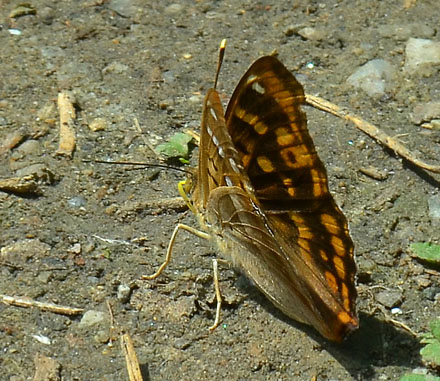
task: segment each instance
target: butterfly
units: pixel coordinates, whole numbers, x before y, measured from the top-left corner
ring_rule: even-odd
[[[290,71],[274,56],[264,56],[255,61],[240,80],[230,100],[225,113],[215,86],[208,91],[205,98],[201,125],[198,167],[192,183],[186,189],[190,207],[198,217],[201,228],[215,241],[220,251],[261,290],[272,303],[291,319],[313,326],[326,339],[339,342],[351,331],[357,328],[355,276],[356,269],[347,220],[329,192],[326,170],[318,156],[307,126],[306,117],[300,106],[306,102],[303,88]]]

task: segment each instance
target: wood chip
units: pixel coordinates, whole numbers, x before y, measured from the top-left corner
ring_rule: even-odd
[[[19,177],[15,177],[3,179],[0,179],[0,191],[16,194],[23,195],[36,195],[41,194],[39,187],[34,175],[32,174],[27,176]]]
[[[59,142],[59,147],[57,151],[57,155],[63,155],[71,157],[75,148],[76,142],[74,121],[76,117],[76,114],[74,106],[74,101],[72,95],[67,92],[62,92],[58,94],[58,105],[60,120],[60,128],[59,133],[60,137]]]

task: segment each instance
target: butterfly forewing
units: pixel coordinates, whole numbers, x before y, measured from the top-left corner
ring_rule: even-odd
[[[199,211],[201,223],[212,231],[220,248],[249,276],[274,304],[290,317],[313,326],[323,335],[332,340],[340,341],[349,330],[357,327],[355,302],[353,244],[350,238],[346,219],[330,195],[325,168],[317,155],[306,125],[306,118],[300,107],[304,102],[304,90],[290,72],[275,57],[262,57],[254,63],[242,78],[231,99],[224,117],[217,91],[210,89],[205,99],[201,131],[198,180],[192,199]]]
[[[211,191],[217,187],[226,186],[236,186],[247,190],[251,193],[253,192],[248,178],[244,170],[238,153],[226,128],[223,108],[216,90],[210,89],[205,97],[201,127],[199,151],[199,160],[197,182],[192,198],[195,203],[200,203],[202,208],[206,209],[208,199]]]

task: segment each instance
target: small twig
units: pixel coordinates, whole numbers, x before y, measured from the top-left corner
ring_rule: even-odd
[[[106,300],[106,304],[108,312],[109,312],[110,320],[110,329],[109,342],[109,346],[113,346],[113,334],[116,330],[114,315],[111,304],[110,304],[109,300]]]
[[[127,369],[130,381],[143,381],[143,379],[133,343],[128,333],[124,333],[126,334],[121,335],[121,344],[122,350],[125,356]]]
[[[418,336],[416,332],[415,332],[408,326],[402,322],[396,320],[392,318],[385,316],[386,321],[387,321],[391,323],[395,326],[401,328],[405,330],[415,337],[417,337]]]
[[[65,155],[71,157],[76,145],[76,141],[74,125],[74,121],[76,117],[75,109],[69,93],[67,92],[62,92],[58,94],[58,103],[60,122],[59,139],[59,146],[56,154]]]
[[[391,323],[393,325],[397,327],[405,330],[415,337],[418,337],[417,333],[412,330],[409,326],[404,323],[394,319],[389,316],[388,312],[385,308],[385,307],[381,305],[377,305],[375,309],[376,312],[377,310],[381,311],[384,317],[385,322]]]
[[[308,94],[306,94],[306,101],[309,105],[339,117],[355,124],[358,129],[359,129],[381,144],[387,147],[405,159],[417,166],[426,170],[436,173],[440,173],[440,166],[432,165],[425,162],[417,158],[404,146],[372,124],[353,114],[349,114],[340,107],[322,98]]]
[[[92,237],[96,238],[106,243],[113,244],[119,244],[123,245],[132,246],[132,243],[127,241],[116,239],[109,239],[101,237],[95,234],[93,234]]]
[[[55,313],[65,315],[77,315],[83,313],[84,309],[76,308],[65,306],[61,306],[56,304],[43,302],[39,302],[29,298],[23,297],[16,297],[0,294],[0,298],[3,303],[16,306],[28,308],[35,307],[41,310]]]

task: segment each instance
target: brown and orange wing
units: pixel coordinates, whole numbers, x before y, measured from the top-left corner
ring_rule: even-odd
[[[356,268],[353,256],[353,244],[349,234],[347,220],[330,195],[325,167],[319,158],[307,129],[306,118],[300,107],[304,102],[304,89],[290,72],[273,56],[259,58],[244,75],[230,100],[225,116],[227,128],[245,171],[255,191],[255,195],[273,238],[281,246],[276,261],[279,266],[290,269],[287,274],[282,275],[285,298],[278,295],[268,295],[289,316],[313,325],[325,336],[340,340],[345,333],[358,325],[355,308],[356,294],[354,279]],[[261,260],[258,272],[267,265],[272,265],[269,251],[264,253],[268,257]],[[277,280],[276,268],[270,276]],[[297,295],[289,303],[288,294]],[[262,253],[252,252],[256,257]],[[255,276],[247,271],[254,280]]]

